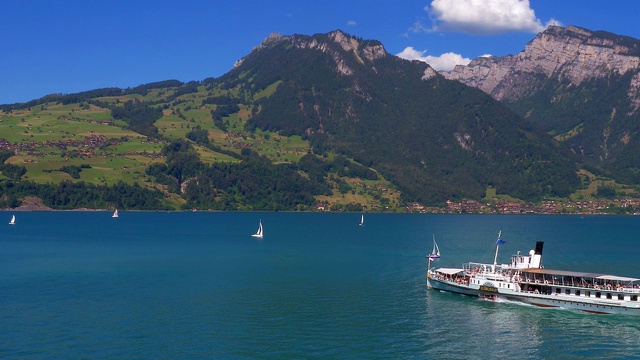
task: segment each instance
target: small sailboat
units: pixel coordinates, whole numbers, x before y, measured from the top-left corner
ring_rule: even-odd
[[[116,208],[112,216],[113,218],[117,218],[119,217],[118,212],[118,211]]]
[[[430,259],[435,259],[440,258],[440,251],[438,246],[435,240],[435,236],[433,236],[433,249],[431,253],[427,256]]]
[[[259,227],[256,233],[252,235],[252,237],[261,238],[263,237],[263,227],[261,222],[260,220]]]
[[[16,219],[15,215],[12,215],[12,217],[9,223],[10,225],[14,225],[16,221]]]
[[[361,216],[361,220],[359,226],[363,226],[364,224],[364,215],[362,214]]]
[[[435,235],[433,235],[433,248],[432,252],[428,255],[426,256],[428,259],[428,268],[427,275],[428,273],[429,275],[431,262],[435,261],[435,259],[439,259],[440,257],[440,251],[438,246],[435,240]],[[432,288],[432,286],[429,280],[429,276],[427,276],[427,279],[426,284],[428,288]]]

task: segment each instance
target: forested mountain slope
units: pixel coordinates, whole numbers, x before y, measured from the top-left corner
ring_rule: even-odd
[[[406,61],[387,54],[379,42],[359,40],[337,31],[331,33],[312,36],[271,37],[249,55],[234,69],[220,79],[222,85],[231,88],[238,86],[258,90],[278,86],[271,96],[257,100],[246,130],[258,128],[308,136],[316,154],[329,150],[348,155],[363,164],[374,167],[400,187],[409,199],[428,202],[435,202],[464,197],[478,198],[483,196],[488,185],[495,186],[499,192],[525,199],[537,199],[543,196],[566,196],[575,189],[577,182],[575,165],[549,139],[532,131],[524,120],[480,91],[443,78],[424,63]]]

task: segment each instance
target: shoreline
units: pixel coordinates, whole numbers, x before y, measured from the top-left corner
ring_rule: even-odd
[[[543,212],[538,213],[534,212],[519,213],[481,212],[450,212],[444,211],[422,212],[387,212],[365,211],[288,211],[258,210],[251,211],[245,210],[232,211],[212,210],[177,210],[173,209],[169,210],[141,210],[135,209],[129,210],[123,209],[119,209],[120,212],[138,212],[191,213],[199,212],[212,213],[307,213],[340,214],[386,214],[409,215],[475,215],[480,216],[503,215],[532,216],[538,215],[573,216],[638,216],[638,213],[609,213],[605,212],[597,213],[563,213],[559,212],[555,213]],[[114,209],[97,209],[85,208],[69,209],[37,208],[33,206],[22,206],[15,208],[1,208],[0,212],[106,212],[111,213]]]

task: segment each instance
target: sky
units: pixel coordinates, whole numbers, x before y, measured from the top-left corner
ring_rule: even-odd
[[[53,93],[73,93],[107,87],[126,88],[153,82],[174,79],[186,82],[220,76],[231,70],[235,62],[248,54],[272,33],[310,35],[340,30],[363,39],[380,41],[388,53],[405,58],[425,61],[438,70],[449,70],[456,64],[465,64],[477,57],[487,55],[502,56],[520,53],[529,41],[551,24],[563,26],[573,25],[593,30],[603,30],[640,39],[640,27],[637,20],[640,9],[640,1],[634,0],[391,0],[185,0],[181,1],[155,0],[11,0],[3,3],[0,14],[0,104],[25,102]]]

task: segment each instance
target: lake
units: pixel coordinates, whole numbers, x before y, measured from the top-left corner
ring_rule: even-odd
[[[361,214],[307,213],[121,212],[118,219],[105,212],[0,212],[0,315],[0,359],[82,358],[171,359],[181,358],[280,359],[303,358],[342,359],[476,359],[487,358],[566,359],[602,358],[625,359],[640,356],[640,318],[610,315],[596,315],[561,309],[544,309],[513,303],[495,303],[426,288],[427,258],[435,235],[443,257],[435,265],[457,267],[468,261],[493,262],[496,236],[501,229],[506,244],[500,247],[499,262],[507,263],[515,251],[529,252],[538,240],[545,241],[543,260],[545,268],[605,273],[640,278],[640,216],[466,215],[365,214],[364,226],[359,226]],[[264,226],[264,239],[251,237],[261,221]],[[16,225],[7,224],[14,213]]]

